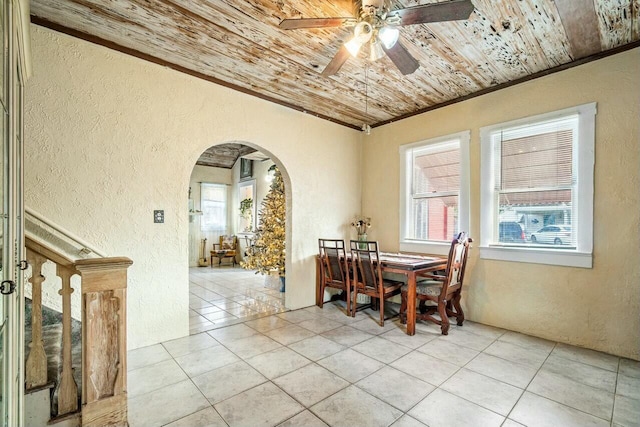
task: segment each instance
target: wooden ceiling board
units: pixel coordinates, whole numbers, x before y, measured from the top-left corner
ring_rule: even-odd
[[[566,32],[557,4],[574,0],[472,0],[476,9],[467,20],[405,26],[401,27],[401,42],[421,66],[413,73],[404,77],[387,56],[376,62],[370,62],[363,51],[357,58],[349,58],[336,75],[325,77],[320,74],[353,31],[349,28],[282,30],[278,25],[285,18],[349,17],[356,3],[345,0],[300,0],[295,2],[272,0],[31,0],[32,15],[37,22],[192,74],[357,129],[364,123],[377,125],[405,117],[554,69],[561,69],[575,59],[576,32]],[[585,6],[580,11],[593,7],[583,16],[592,16],[590,38],[594,32],[602,43],[595,56],[605,50],[638,45],[638,12],[639,0],[582,0]],[[392,1],[394,9],[440,2],[436,0]],[[571,28],[579,28],[583,18],[576,12]]]

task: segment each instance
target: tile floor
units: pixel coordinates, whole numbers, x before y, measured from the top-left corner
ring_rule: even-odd
[[[223,266],[221,267],[203,267],[190,269],[189,321],[190,325],[190,333],[198,333],[286,311],[284,304],[284,293],[279,292],[279,279],[257,275],[252,271],[248,271],[238,267]]]
[[[131,426],[251,426],[391,426],[395,427],[482,426],[640,426],[640,363],[593,351],[548,341],[467,321],[463,327],[452,326],[449,336],[442,336],[435,325],[418,322],[416,336],[408,337],[398,321],[386,321],[384,329],[376,324],[377,313],[366,310],[351,318],[345,315],[343,306],[337,303],[268,315],[258,318],[242,319],[203,294],[203,301],[237,318],[221,325],[213,318],[206,332],[198,332],[186,337],[129,352],[129,421]],[[211,291],[245,307],[230,285],[194,277],[195,292]],[[279,296],[260,289],[246,281],[239,285],[265,301]]]

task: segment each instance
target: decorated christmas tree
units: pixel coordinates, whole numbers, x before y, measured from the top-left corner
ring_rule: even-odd
[[[269,173],[275,172],[270,186],[270,190],[263,201],[260,211],[259,224],[255,236],[254,246],[249,250],[245,259],[241,264],[244,269],[256,269],[257,273],[268,274],[275,272],[283,279],[285,274],[285,235],[286,203],[283,179],[279,170],[274,165],[269,169]]]

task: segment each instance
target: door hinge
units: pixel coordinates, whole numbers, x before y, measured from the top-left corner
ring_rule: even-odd
[[[14,281],[9,280],[5,280],[0,283],[0,294],[7,295],[11,294],[15,291],[16,285]],[[7,283],[8,287],[4,285]]]

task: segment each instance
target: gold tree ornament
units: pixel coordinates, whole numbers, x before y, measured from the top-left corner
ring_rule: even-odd
[[[270,190],[261,204],[259,224],[255,234],[255,244],[241,265],[244,269],[256,269],[256,273],[269,274],[275,270],[281,278],[285,276],[285,236],[286,204],[284,184],[281,174],[275,165],[268,170],[275,172],[270,185]]]

